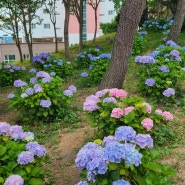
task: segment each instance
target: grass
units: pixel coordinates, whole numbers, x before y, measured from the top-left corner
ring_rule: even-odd
[[[83,88],[79,89],[77,93],[76,98],[73,103],[75,107],[73,111],[76,114],[72,114],[63,120],[58,120],[58,122],[45,125],[24,125],[24,129],[28,131],[33,131],[39,143],[45,144],[51,147],[56,146],[56,150],[59,143],[59,136],[69,132],[72,134],[86,122],[85,118],[82,112],[82,103],[86,97],[96,91],[97,87],[93,87],[89,88]],[[185,128],[185,120],[182,114],[182,109],[174,113],[179,117],[175,121],[170,127],[170,129],[175,136],[171,137],[171,141],[166,143],[165,141],[159,146],[157,148],[161,155],[161,159],[172,156],[178,160],[185,160],[185,154],[180,151],[176,156],[175,150],[181,146],[185,146],[185,136],[184,132]],[[139,95],[137,87],[138,85],[137,76],[138,72],[135,63],[129,61],[128,69],[124,83],[123,88],[131,95]],[[102,52],[108,53],[112,52],[113,44],[108,41],[114,40],[115,33],[113,33],[97,38],[96,43],[93,47],[100,46]],[[147,39],[146,54],[152,51],[162,43],[162,39],[163,35],[160,33],[156,33],[148,32]],[[47,181],[47,185],[51,184],[52,185],[55,183],[56,179],[51,172],[51,171],[48,167],[46,174]],[[76,83],[79,71],[76,71],[75,75],[64,82],[64,86],[67,86],[72,83],[74,84]],[[77,53],[79,53],[79,49],[78,44],[70,47],[72,63]],[[64,169],[73,165],[74,161],[68,161],[63,163],[65,164],[60,164],[60,167]],[[84,43],[84,50],[92,48],[92,41],[88,41]],[[29,68],[31,67],[29,61],[24,61],[23,63],[17,62],[14,64],[19,65],[23,65]],[[179,38],[179,45],[185,45],[184,39],[185,35],[181,34]],[[64,50],[62,50],[57,53],[53,54],[58,57],[64,58]],[[11,86],[10,88],[1,89],[2,94],[12,90]],[[64,180],[67,184],[71,182],[70,176],[66,176]],[[73,150],[75,154],[80,148],[77,145]],[[10,111],[7,107],[7,101],[3,106],[6,111]],[[58,152],[57,155],[56,160],[61,160],[64,158],[62,156],[58,156]],[[85,135],[89,135],[89,130],[85,128]],[[48,158],[47,163],[52,164],[52,160]],[[175,163],[173,164],[177,170],[179,165]],[[169,111],[174,112],[174,109],[170,108],[169,107]],[[162,135],[158,135],[162,140]],[[12,122],[16,122],[15,118]]]

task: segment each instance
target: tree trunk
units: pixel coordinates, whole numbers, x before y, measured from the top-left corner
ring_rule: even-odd
[[[179,0],[177,7],[177,10],[174,17],[174,21],[169,34],[167,38],[167,40],[173,40],[175,42],[179,41],[178,40],[179,35],[181,31],[182,25],[184,20],[185,12],[185,0]]]
[[[94,10],[95,16],[95,30],[93,40],[93,44],[95,44],[96,37],[97,31],[97,9]]]
[[[64,38],[65,52],[65,56],[66,60],[70,61],[70,56],[69,41],[69,36],[68,29],[69,25],[70,9],[70,4],[68,1],[69,4],[67,4],[67,2],[64,2],[65,10],[65,14],[64,29]]]
[[[56,29],[57,31],[56,24],[56,23],[53,24],[54,28],[55,40],[55,52],[58,52],[58,43],[57,33]]]
[[[134,37],[135,37],[140,19],[146,3],[146,0],[126,0],[124,6],[123,6],[121,11],[119,23],[116,34],[115,39],[112,55],[109,67],[104,76],[99,87],[99,90],[109,88],[122,88],[122,87],[127,69],[128,62],[129,62],[133,44]]]

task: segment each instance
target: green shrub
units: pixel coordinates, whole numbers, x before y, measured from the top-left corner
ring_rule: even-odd
[[[136,132],[144,134],[149,133],[153,135],[159,130],[161,125],[166,125],[169,121],[173,120],[173,116],[170,112],[158,110],[156,110],[148,103],[141,97],[134,96],[128,97],[126,91],[119,89],[113,88],[115,89],[106,89],[101,91],[97,91],[94,95],[88,96],[85,101],[83,107],[87,114],[87,118],[89,121],[91,126],[96,129],[96,133],[100,139],[108,135],[112,135],[118,127],[124,125],[133,127]]]
[[[13,86],[13,84],[14,80],[18,79],[23,76],[23,75],[25,72],[26,68],[22,66],[22,67],[9,64],[2,64],[2,66],[0,66],[0,87]]]
[[[15,177],[12,182],[10,179],[12,178],[8,176],[10,176],[14,174],[19,175],[22,180],[24,180],[24,184],[35,185],[41,185],[43,184],[44,174],[44,170],[41,168],[44,164],[46,151],[45,147],[41,145],[34,141],[34,134],[31,132],[24,132],[21,126],[16,125],[12,126],[9,124],[5,122],[0,122],[0,163],[1,164],[0,169],[0,184],[3,185],[7,185],[14,184],[13,182],[15,181],[15,184],[18,184],[22,185],[21,181],[16,181]]]
[[[66,111],[70,109],[71,100],[75,91],[76,93],[76,87],[70,86],[68,90],[63,91],[61,87],[62,85],[62,81],[60,77],[51,77],[48,73],[43,71],[40,71],[35,74],[35,76],[31,78],[29,82],[25,82],[21,80],[14,81],[15,88],[14,93],[9,95],[9,100],[10,106],[19,110],[21,118],[25,122],[38,124],[39,123],[50,123],[58,119],[65,117]]]

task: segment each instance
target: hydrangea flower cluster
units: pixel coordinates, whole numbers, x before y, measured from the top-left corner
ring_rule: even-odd
[[[164,96],[169,97],[175,95],[175,90],[173,88],[170,88],[166,89],[163,93]]]
[[[149,56],[138,56],[136,57],[135,58],[135,62],[137,63],[148,64],[152,64],[156,62],[157,61],[153,58],[155,57]]]
[[[150,78],[145,81],[145,85],[150,86],[151,87],[155,85],[155,80],[151,78]]]
[[[39,160],[43,162],[44,162],[42,157],[46,155],[46,148],[42,145],[36,142],[33,142],[34,138],[34,133],[30,132],[24,132],[22,128],[22,126],[16,125],[10,125],[9,123],[5,122],[0,122],[0,137],[4,136],[3,137],[6,142],[2,143],[3,147],[7,147],[7,153],[9,153],[10,153],[11,157],[7,154],[6,155],[7,159],[11,158],[12,162],[13,162],[12,154],[15,153],[15,164],[17,161],[18,165],[16,167],[17,171],[19,171],[19,167],[21,165],[26,165],[34,162],[36,157],[40,158]],[[20,176],[16,174],[12,174],[5,180],[4,185],[23,185],[24,183],[24,179]],[[1,174],[3,178],[7,176],[6,172],[4,177],[4,174]],[[35,166],[39,165],[35,162],[34,166]],[[23,172],[23,167],[20,167],[20,168]],[[7,169],[9,169],[8,164],[7,162]],[[3,163],[4,166],[6,166],[6,163]],[[10,152],[10,148],[11,149],[13,153]],[[3,159],[1,162],[5,162]],[[21,141],[23,141],[22,145]],[[7,144],[9,144],[9,148],[8,146]],[[24,152],[24,148],[25,146],[25,150]],[[12,170],[8,171],[11,172],[11,171]],[[21,144],[20,146],[18,145]],[[10,147],[13,146],[12,148]]]
[[[67,90],[63,90],[65,91],[63,92],[66,97],[71,97],[75,94],[73,93],[76,93],[77,89],[76,86],[72,85],[70,85]]]
[[[80,149],[75,160],[75,162],[78,168],[82,170],[85,169],[88,173],[87,178],[89,182],[96,182],[96,175],[109,173],[108,166],[109,163],[121,163],[123,160],[127,166],[130,167],[134,165],[134,166],[138,167],[141,163],[142,154],[138,152],[139,151],[135,148],[137,144],[142,149],[146,147],[151,148],[153,147],[153,140],[149,134],[143,135],[145,134],[140,134],[136,135],[136,131],[131,127],[127,126],[121,126],[115,131],[115,135],[114,136],[110,136],[104,137],[104,138],[101,145],[99,145],[95,143],[90,142]],[[113,184],[119,184],[123,183],[128,184],[130,183],[128,182],[123,179],[119,179],[118,181],[113,182]],[[84,181],[82,181],[77,184],[85,184],[88,182]]]
[[[80,75],[80,76],[86,78],[84,77],[88,77],[88,73],[86,72],[82,72]]]
[[[40,53],[39,55],[35,56],[33,56],[32,60],[32,64],[36,64],[37,63],[42,64],[46,63],[44,62],[47,61],[52,55],[48,53]]]

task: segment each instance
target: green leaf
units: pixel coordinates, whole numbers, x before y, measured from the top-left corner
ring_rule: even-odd
[[[43,180],[39,178],[32,178],[29,180],[29,184],[32,185],[41,185],[43,182]]]
[[[0,156],[2,156],[6,153],[6,149],[7,150],[5,146],[1,145],[0,146]]]
[[[110,163],[108,164],[109,168],[110,171],[115,170],[119,169],[118,168],[118,165],[115,163]]]
[[[44,111],[43,114],[44,117],[47,117],[48,116],[48,112]]]
[[[0,178],[0,183],[3,183],[4,181],[4,180],[1,176]]]

